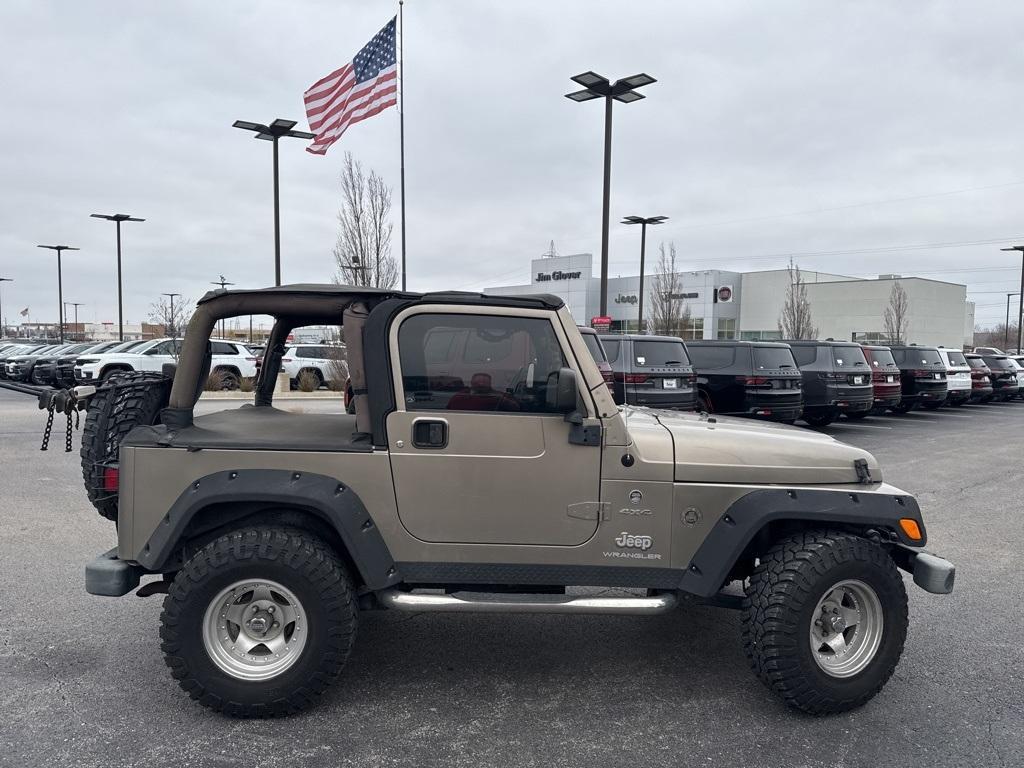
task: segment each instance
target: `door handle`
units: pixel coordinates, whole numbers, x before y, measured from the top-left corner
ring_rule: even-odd
[[[442,419],[418,419],[413,423],[412,436],[412,443],[415,448],[436,449],[446,448],[448,442],[448,422]]]

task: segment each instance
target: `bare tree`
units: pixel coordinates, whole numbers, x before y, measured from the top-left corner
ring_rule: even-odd
[[[391,288],[399,281],[399,267],[391,251],[391,238],[393,225],[390,220],[391,206],[391,190],[372,168],[368,176],[364,173],[361,163],[353,158],[352,153],[346,153],[341,176],[342,206],[338,214],[339,233],[333,252],[337,267],[335,282],[347,285]]]
[[[789,283],[787,287],[785,301],[778,322],[778,328],[784,338],[793,340],[814,339],[818,337],[818,329],[814,326],[805,284],[800,268],[791,259],[788,267]]]
[[[674,242],[670,242],[667,255],[664,242],[659,245],[658,271],[653,280],[654,289],[650,304],[652,308],[650,324],[654,334],[686,337],[690,324],[691,314],[690,309],[682,297],[683,290],[681,278],[676,268],[676,250]]]
[[[909,305],[907,293],[898,280],[894,282],[890,294],[889,303],[884,312],[883,318],[886,334],[890,344],[905,344],[906,340],[909,314]]]
[[[151,322],[164,326],[165,334],[175,337],[182,334],[185,330],[193,313],[191,300],[183,297],[173,302],[173,312],[170,302],[167,297],[162,296],[151,304],[149,318]]]

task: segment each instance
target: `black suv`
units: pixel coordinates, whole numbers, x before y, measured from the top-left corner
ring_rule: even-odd
[[[1008,355],[982,353],[982,358],[991,372],[991,384],[993,388],[993,399],[1007,401],[1017,396],[1019,392],[1019,387],[1016,375],[1016,369],[1009,360]]]
[[[678,337],[639,335],[601,335],[600,340],[612,367],[613,395],[617,404],[639,405],[648,407],[692,410],[696,407],[695,373],[685,345]]]
[[[745,416],[790,423],[800,417],[803,409],[802,377],[788,344],[750,341],[695,341],[688,343],[687,347],[697,375],[699,405],[704,411],[732,415]]]
[[[920,346],[912,344],[889,346],[895,361],[901,372],[902,397],[899,405],[892,408],[895,413],[907,413],[919,404],[930,409],[937,408],[943,404],[947,396],[946,366],[936,347]]]
[[[872,371],[859,344],[848,342],[805,340],[796,340],[788,342],[803,377],[803,420],[812,426],[820,427],[830,423],[843,413],[860,415],[869,412],[873,405]]]

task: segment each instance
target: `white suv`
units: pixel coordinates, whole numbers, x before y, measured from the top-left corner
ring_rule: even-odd
[[[76,361],[75,379],[82,382],[104,380],[114,373],[125,371],[162,371],[164,363],[175,363],[183,340],[166,338],[143,342],[131,347],[98,355],[88,355]],[[256,373],[256,358],[242,343],[211,339],[212,355],[211,372],[221,375],[224,388],[233,389],[238,387],[241,379],[254,377]]]
[[[1019,390],[1018,391],[1018,396],[1020,399],[1024,399],[1024,355],[1018,355],[1010,354],[1009,359],[1010,363],[1016,365],[1016,372]]]
[[[347,380],[346,347],[339,345],[291,343],[287,349],[282,360],[282,371],[287,372],[292,386],[297,385],[300,375],[305,371],[318,378],[318,387],[340,377],[339,386]]]
[[[972,378],[971,369],[963,353],[958,350],[941,347],[937,349],[946,369],[947,389],[947,397],[944,404],[957,406],[961,405],[970,399],[972,392]]]

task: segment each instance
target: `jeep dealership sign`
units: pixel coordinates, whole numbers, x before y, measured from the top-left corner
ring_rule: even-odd
[[[556,270],[550,273],[537,273],[536,278],[536,282],[560,281],[563,280],[577,279],[581,277],[582,272],[580,271],[564,272],[559,270]]]

